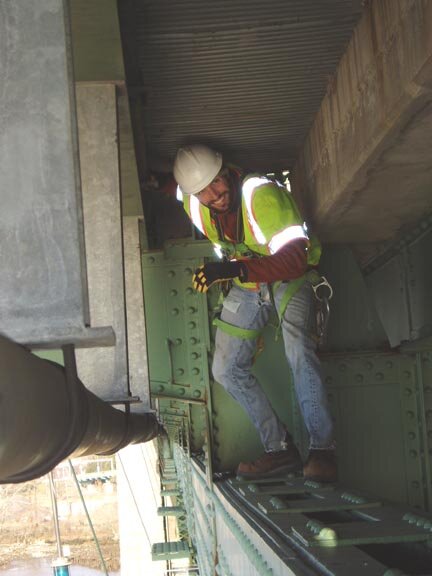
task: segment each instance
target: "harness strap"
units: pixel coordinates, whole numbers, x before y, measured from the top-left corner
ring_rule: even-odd
[[[215,318],[213,321],[213,325],[217,327],[224,332],[234,337],[245,340],[250,340],[258,338],[261,334],[261,330],[255,329],[249,329],[241,328],[231,324],[224,321],[219,318]]]
[[[303,285],[307,281],[314,285],[319,283],[321,278],[319,274],[316,270],[310,270],[301,277],[294,280],[292,280],[288,283],[285,291],[281,299],[279,307],[277,311],[279,320],[281,322],[286,309],[289,303],[292,298],[296,293]]]

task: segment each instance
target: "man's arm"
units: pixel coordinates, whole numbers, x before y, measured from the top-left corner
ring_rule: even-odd
[[[244,275],[241,279],[242,282],[258,282],[269,283],[281,280],[289,280],[297,278],[303,275],[307,269],[307,252],[308,240],[300,238],[288,243],[272,255],[259,258],[254,258],[242,261],[245,270]]]

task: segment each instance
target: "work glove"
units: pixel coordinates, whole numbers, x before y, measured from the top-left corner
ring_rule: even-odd
[[[208,262],[195,270],[192,280],[193,288],[199,292],[204,293],[208,290],[211,285],[217,282],[222,282],[237,277],[246,282],[247,276],[247,270],[246,266],[243,262],[235,261],[232,262]]]

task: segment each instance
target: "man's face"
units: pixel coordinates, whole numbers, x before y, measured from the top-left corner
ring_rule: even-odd
[[[229,211],[232,203],[229,180],[225,175],[220,174],[215,177],[213,181],[196,195],[197,199],[203,204],[211,210],[217,213],[225,213]]]

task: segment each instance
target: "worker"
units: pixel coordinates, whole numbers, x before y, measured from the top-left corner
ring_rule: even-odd
[[[184,208],[194,224],[214,245],[222,260],[207,262],[194,272],[193,287],[200,292],[206,292],[213,284],[230,282],[231,287],[224,300],[220,319],[216,321],[217,327],[212,375],[244,409],[257,429],[264,448],[264,454],[254,461],[239,463],[237,474],[249,479],[302,470],[305,478],[326,482],[336,481],[337,475],[333,427],[316,351],[314,296],[312,281],[321,251],[319,242],[309,234],[292,196],[285,187],[265,176],[254,174],[245,175],[242,170],[224,162],[220,153],[202,144],[183,146],[177,152],[173,170]],[[304,467],[298,450],[284,424],[276,414],[257,379],[251,371],[256,351],[259,334],[269,321],[274,306],[277,310],[287,359],[290,365],[299,406],[310,437],[309,455]]]

